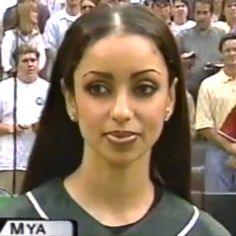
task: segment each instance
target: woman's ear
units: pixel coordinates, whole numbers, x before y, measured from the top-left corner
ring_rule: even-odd
[[[169,90],[167,101],[166,108],[165,121],[168,121],[173,113],[175,108],[176,100],[176,86],[178,82],[178,80],[179,79],[175,78],[170,87]]]
[[[72,122],[76,122],[77,120],[77,116],[76,107],[75,98],[73,94],[66,88],[64,81],[64,79],[61,79],[60,83],[61,87],[62,94],[64,95],[66,108],[68,115],[70,118]]]

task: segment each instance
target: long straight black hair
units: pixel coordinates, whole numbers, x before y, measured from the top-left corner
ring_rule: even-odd
[[[135,5],[110,8],[108,7],[98,7],[80,18],[72,24],[66,34],[62,44],[58,52],[52,73],[51,80],[51,85],[45,107],[42,114],[39,131],[33,148],[23,188],[23,192],[28,191],[53,178],[58,177],[63,178],[76,170],[81,163],[83,151],[83,141],[77,124],[71,122],[67,113],[64,98],[60,84],[62,77],[67,90],[74,94],[74,72],[81,60],[86,49],[100,39],[117,31],[117,29],[123,33],[141,35],[152,40],[163,55],[167,64],[169,75],[169,87],[176,77],[178,81],[176,88],[176,104],[175,109],[171,118],[165,125],[161,136],[154,146],[151,154],[150,171],[150,175],[155,184],[160,184],[156,177],[157,175],[161,176],[166,187],[177,195],[187,200],[190,200],[190,132],[184,82],[180,57],[176,42],[168,27],[148,10],[144,7]],[[114,15],[118,15],[121,20],[121,24],[117,25],[114,20]]]

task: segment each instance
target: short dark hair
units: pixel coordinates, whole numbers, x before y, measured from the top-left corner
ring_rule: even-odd
[[[212,0],[195,0],[194,4],[193,9],[195,12],[196,4],[200,3],[203,4],[208,4],[209,5],[209,9],[212,14],[213,14],[214,10],[214,4]]]
[[[229,40],[236,40],[236,34],[234,33],[229,33],[225,35],[221,38],[221,39],[219,43],[219,51],[222,52],[223,47],[226,41],[227,42]]]
[[[157,5],[161,4],[159,5],[170,5],[171,4],[170,0],[153,0],[153,4]]]
[[[63,77],[66,90],[73,94],[74,92],[74,73],[77,67],[84,55],[85,50],[99,40],[116,31],[118,27],[121,32],[128,34],[137,34],[148,38],[154,42],[156,46],[163,56],[169,73],[168,82],[170,87],[176,78],[179,78],[176,87],[176,99],[175,108],[171,117],[165,124],[161,135],[152,148],[150,164],[150,177],[155,185],[159,186],[163,185],[177,195],[189,201],[190,201],[190,135],[188,112],[185,85],[180,56],[175,39],[169,28],[163,21],[159,19],[145,7],[136,5],[109,7],[98,7],[88,13],[80,17],[70,26],[58,51],[51,77],[51,85],[45,107],[43,111],[36,140],[30,157],[29,164],[23,188],[23,192],[28,191],[53,178],[64,178],[69,175],[79,167],[82,161],[84,142],[77,123],[71,121],[66,109],[65,99],[61,90],[61,80]],[[114,23],[114,14],[118,14],[122,23],[118,26]]]
[[[173,0],[173,4],[176,2],[183,2],[188,8],[189,9],[190,8],[188,0]]]

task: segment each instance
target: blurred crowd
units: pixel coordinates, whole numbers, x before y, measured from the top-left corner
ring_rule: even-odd
[[[183,64],[183,73],[185,73],[187,103],[189,110],[190,130],[193,141],[193,145],[200,140],[205,145],[204,160],[204,170],[205,180],[204,189],[208,191],[227,192],[236,191],[236,137],[222,136],[221,130],[230,113],[236,105],[236,0],[16,0],[0,0],[0,47],[1,53],[0,62],[1,68],[0,81],[0,187],[10,193],[19,193],[24,173],[27,168],[27,162],[38,128],[38,123],[47,95],[47,91],[50,84],[50,76],[56,55],[65,34],[70,25],[81,15],[86,14],[94,8],[101,5],[109,7],[122,4],[141,4],[150,9],[155,15],[163,20],[169,27],[178,44]]]

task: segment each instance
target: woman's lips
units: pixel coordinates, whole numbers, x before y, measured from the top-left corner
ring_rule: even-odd
[[[129,131],[111,131],[113,132],[109,132],[105,134],[106,138],[111,142],[117,144],[127,144],[135,142],[138,136],[138,133],[133,132]]]

